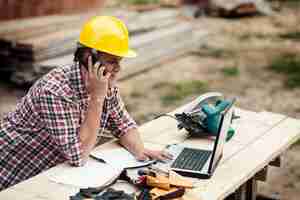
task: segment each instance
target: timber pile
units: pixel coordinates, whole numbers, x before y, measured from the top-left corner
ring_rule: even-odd
[[[1,65],[6,65],[12,61],[31,62],[41,61],[71,52],[74,50],[80,31],[82,25],[90,15],[77,15],[79,16],[51,17],[50,19],[44,18],[40,19],[40,21],[36,21],[36,19],[27,22],[28,26],[20,22],[18,27],[12,28],[14,30],[9,30],[9,26],[3,33],[0,29],[0,49],[1,61],[5,61]],[[153,20],[149,20],[150,16],[147,14],[139,17],[134,15],[132,17],[124,16],[123,15],[124,21],[129,21],[128,25],[130,32],[134,34],[159,27],[169,25],[175,22],[175,18],[178,13],[175,11],[162,11],[153,13]],[[163,23],[159,23],[159,21],[163,21]]]
[[[11,80],[19,85],[27,84],[31,84],[41,76],[46,73],[54,67],[72,63],[73,55],[82,25],[92,14],[86,15],[59,16],[43,17],[35,19],[23,20],[14,23],[9,22],[5,24],[6,28],[2,28],[3,24],[0,28],[0,71],[11,72]],[[123,19],[128,26],[131,36],[131,46],[136,49],[141,56],[135,59],[127,59],[124,63],[126,69],[120,78],[125,78],[154,66],[167,59],[171,59],[188,51],[195,43],[197,37],[193,38],[192,28],[191,24],[180,22],[177,18],[179,11],[172,9],[162,9],[154,11],[139,14],[135,12],[116,13],[112,14]]]
[[[19,71],[30,71],[33,66],[36,66],[36,63],[44,62],[50,59],[69,54],[73,52],[76,46],[76,42],[78,38],[83,23],[92,16],[97,15],[94,13],[90,14],[66,16],[53,16],[5,22],[1,23],[0,30],[0,71],[15,73]],[[135,12],[125,12],[120,11],[111,13],[102,12],[101,14],[107,14],[116,16],[124,20],[127,24],[130,31],[131,35],[140,34],[147,31],[156,29],[161,27],[165,27],[176,23],[176,18],[178,14],[178,11],[170,9],[165,9],[142,14],[139,14]]]
[[[124,59],[122,66],[127,69],[121,72],[120,80],[123,80],[142,72],[150,69],[170,59],[174,59],[179,56],[183,55],[193,50],[195,44],[199,44],[202,38],[206,35],[205,33],[195,34],[193,33],[191,24],[183,22],[172,26],[152,31],[142,34],[133,36],[131,40],[131,46],[138,52],[139,56],[132,59]],[[35,63],[32,67],[23,66],[13,74],[12,81],[19,85],[32,83],[41,76],[46,73],[54,67],[72,64],[73,60],[73,55],[72,53],[44,61]]]

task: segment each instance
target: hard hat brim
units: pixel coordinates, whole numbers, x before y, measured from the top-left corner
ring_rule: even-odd
[[[133,49],[128,49],[128,52],[124,55],[122,55],[122,57],[131,58],[137,57],[137,55],[136,51],[132,50]]]

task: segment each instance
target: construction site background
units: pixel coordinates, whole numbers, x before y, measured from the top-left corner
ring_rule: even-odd
[[[72,13],[86,10],[90,8],[99,7],[103,6],[104,0],[0,0],[0,20],[3,20],[25,18],[37,16],[41,16],[53,14],[68,13]]]

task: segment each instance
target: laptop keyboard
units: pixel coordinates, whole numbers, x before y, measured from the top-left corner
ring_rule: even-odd
[[[205,164],[211,153],[211,151],[202,150],[198,149],[188,148],[184,148],[182,152],[181,152],[173,163],[172,162],[171,168],[176,168],[190,170],[197,171],[201,171],[201,170]]]

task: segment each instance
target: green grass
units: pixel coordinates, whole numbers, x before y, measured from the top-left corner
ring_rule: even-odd
[[[225,55],[225,51],[222,49],[210,49],[207,53],[207,55],[212,57],[219,58],[223,57]]]
[[[131,4],[137,4],[141,5],[142,4],[146,4],[159,3],[159,0],[128,0],[128,3]]]
[[[285,74],[287,77],[285,84],[288,88],[293,88],[300,87],[300,55],[292,54],[286,54],[279,57],[276,57],[272,62],[269,67],[272,70],[278,73]]]
[[[152,87],[155,89],[160,89],[163,91],[163,95],[161,97],[161,101],[163,105],[168,105],[176,103],[191,95],[203,93],[207,88],[207,84],[201,81],[197,80],[190,80],[188,81],[183,81],[175,83],[166,82],[162,82]]]
[[[241,41],[246,40],[248,40],[252,38],[263,39],[265,39],[269,37],[273,37],[270,35],[269,35],[258,33],[245,33],[247,34],[240,35],[239,38]]]
[[[300,139],[298,139],[295,143],[294,142],[292,146],[299,146],[300,144]]]
[[[292,32],[281,34],[279,36],[280,38],[285,39],[289,39],[293,40],[300,41],[300,31],[292,31]]]
[[[234,66],[230,67],[226,67],[222,69],[223,74],[226,76],[232,76],[230,77],[234,76],[238,76],[240,73],[239,68],[237,66]]]
[[[290,8],[293,8],[297,9],[300,5],[300,0],[286,0],[282,2],[283,5]]]
[[[224,49],[211,48],[207,49],[204,49],[200,51],[196,52],[192,52],[200,56],[204,56],[218,58],[233,57],[235,55],[234,51]]]
[[[230,49],[226,49],[215,47],[214,47],[207,45],[202,45],[200,49],[196,51],[193,51],[193,54],[200,56],[204,56],[218,58],[233,57],[237,54],[232,50]]]

